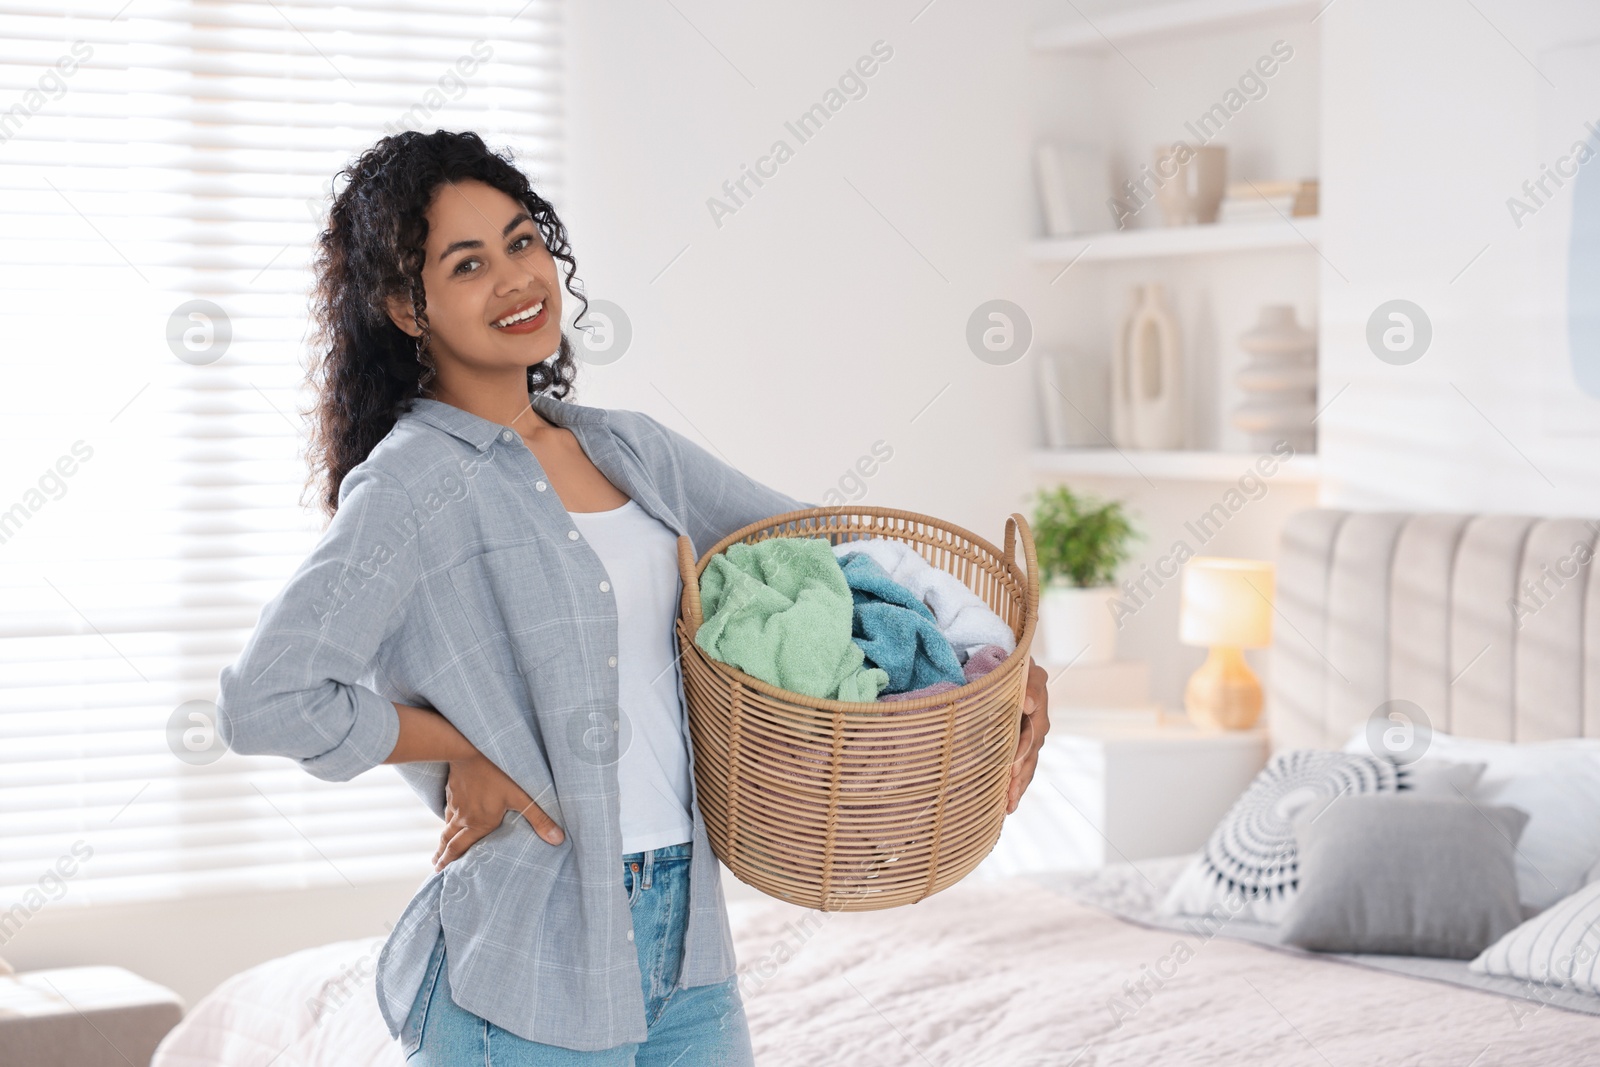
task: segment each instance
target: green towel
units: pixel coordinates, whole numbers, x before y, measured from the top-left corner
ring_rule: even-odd
[[[826,538],[777,538],[751,544],[737,543],[710,559],[699,583],[704,621],[695,634],[695,643],[710,656],[774,686],[816,698],[861,702],[875,701],[888,682],[886,671],[866,665],[863,651],[852,638],[852,595],[843,571]]]

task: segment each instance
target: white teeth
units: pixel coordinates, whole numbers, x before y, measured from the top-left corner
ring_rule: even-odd
[[[493,324],[498,327],[504,327],[533,318],[541,312],[544,306],[542,301],[537,304],[515,315],[497,321]]]

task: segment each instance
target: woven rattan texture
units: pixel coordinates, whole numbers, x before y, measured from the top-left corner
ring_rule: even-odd
[[[737,878],[767,894],[806,907],[830,911],[873,910],[914,903],[959,881],[987,855],[999,837],[1022,712],[1039,595],[1036,557],[1031,532],[1020,513],[1008,518],[1001,548],[957,526],[914,512],[875,507],[809,509],[778,515],[734,532],[696,561],[688,537],[678,539],[683,596],[677,628],[693,746],[696,791],[713,850]],[[858,703],[816,699],[776,688],[706,655],[692,640],[702,621],[698,581],[710,558],[733,544],[783,536],[824,537],[836,545],[856,534],[898,539],[915,546],[927,561],[959,578],[1013,628],[1018,647],[1000,666],[977,681],[930,697],[891,703]]]

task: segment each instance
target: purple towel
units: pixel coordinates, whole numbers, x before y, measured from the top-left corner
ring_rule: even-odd
[[[1001,645],[989,644],[980,647],[971,654],[963,668],[963,672],[967,683],[974,682],[999,666],[1009,655]],[[936,694],[957,688],[954,684],[946,681],[940,681],[919,689],[880,696],[878,702],[903,701]]]

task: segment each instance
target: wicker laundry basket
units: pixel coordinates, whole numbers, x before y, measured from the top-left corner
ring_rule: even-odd
[[[807,509],[777,515],[734,532],[696,561],[689,538],[678,538],[683,591],[677,627],[693,748],[696,793],[714,852],[741,881],[793,904],[826,911],[873,910],[914,903],[959,881],[991,851],[1000,833],[1021,720],[1039,596],[1035,547],[1025,518],[1015,513],[1006,522],[1003,550],[961,528],[918,513],[877,507]],[[710,558],[736,542],[754,543],[772,537],[825,537],[835,545],[853,534],[896,539],[913,545],[931,564],[956,575],[1013,628],[1018,647],[1000,666],[976,681],[941,693],[902,702],[871,703],[816,699],[775,687],[710,657],[693,640],[703,619],[698,581]]]

